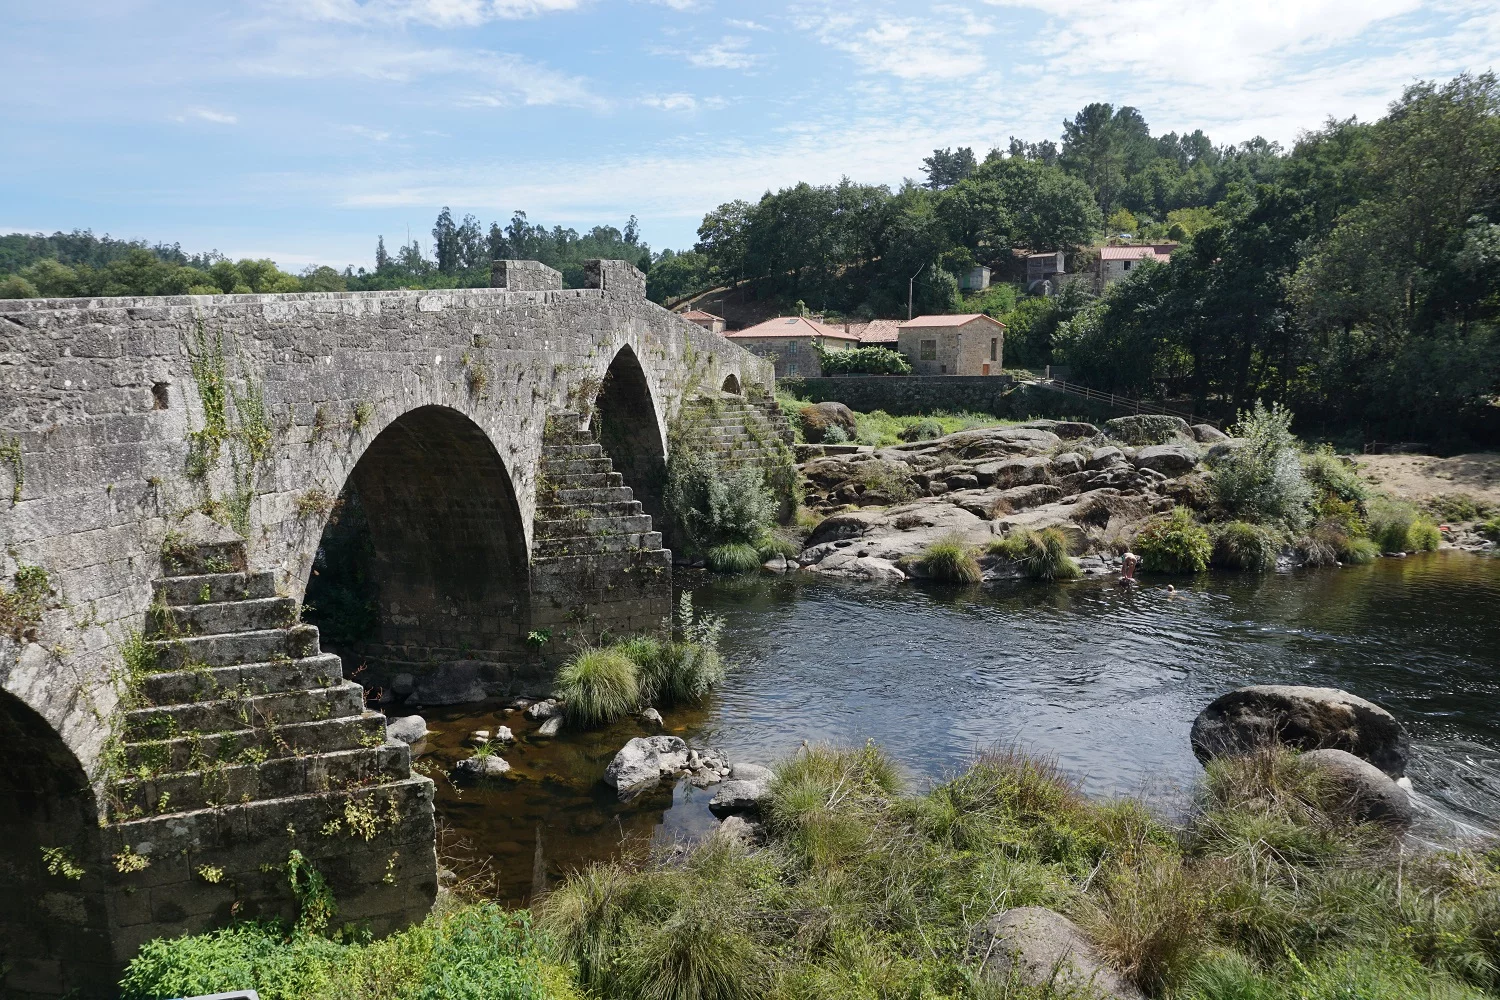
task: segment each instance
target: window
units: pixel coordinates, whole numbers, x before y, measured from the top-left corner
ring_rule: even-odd
[[[935,340],[920,340],[919,359],[925,361],[929,361],[936,360],[937,354],[937,341]]]
[[[1132,261],[1127,260],[1123,262],[1123,270],[1127,271],[1131,269]]]
[[[991,338],[989,350],[989,360],[993,362],[998,360],[998,338]]]
[[[793,361],[787,363],[786,368],[787,375],[791,376],[795,376],[799,374],[799,368],[797,362]]]

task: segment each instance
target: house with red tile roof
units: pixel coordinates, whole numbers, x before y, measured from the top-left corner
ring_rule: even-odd
[[[693,309],[680,314],[683,318],[713,333],[721,334],[725,332],[726,322],[724,318],[700,309]]]
[[[860,347],[860,337],[840,326],[824,324],[805,317],[777,317],[743,330],[726,333],[725,337],[755,354],[773,360],[776,377],[815,377],[822,374],[815,343],[827,351],[845,350]]]
[[[1105,246],[1099,248],[1099,254],[1094,269],[1094,284],[1096,293],[1101,293],[1107,286],[1128,276],[1130,272],[1145,262],[1166,262],[1177,245],[1173,244],[1147,245]]]
[[[985,314],[923,315],[899,324],[898,347],[912,365],[914,375],[1000,375],[1002,371],[1005,324]]]

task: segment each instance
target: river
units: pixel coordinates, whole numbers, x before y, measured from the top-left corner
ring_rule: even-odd
[[[665,711],[667,731],[729,752],[730,759],[768,763],[807,742],[880,743],[904,766],[917,789],[961,767],[975,749],[1000,743],[1052,756],[1093,795],[1143,794],[1165,812],[1178,810],[1200,771],[1187,740],[1193,718],[1212,698],[1244,683],[1283,683],[1341,687],[1387,707],[1409,728],[1414,744],[1410,773],[1430,833],[1490,831],[1500,810],[1500,559],[1437,552],[1350,568],[1264,576],[1212,574],[1177,584],[1175,596],[1155,587],[1126,593],[1105,582],[1019,583],[982,589],[850,584],[799,576],[685,580],[699,608],[727,618],[723,649],[733,672],[703,706]],[[712,792],[681,783],[624,805],[598,780],[614,751],[643,728],[634,719],[597,732],[531,742],[534,725],[495,704],[430,710],[426,760],[444,768],[466,754],[462,741],[471,730],[509,724],[522,741],[502,753],[515,770],[495,785],[456,786],[439,776],[438,812],[450,853],[491,859],[500,893],[515,903],[572,867],[628,849],[702,834],[715,822],[705,809]]]

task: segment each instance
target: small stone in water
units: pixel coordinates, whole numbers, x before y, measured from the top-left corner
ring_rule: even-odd
[[[513,732],[506,726],[501,725],[497,729],[493,737],[494,741],[505,743],[513,742],[515,739]]]
[[[660,713],[654,708],[647,708],[641,713],[640,718],[644,721],[660,727],[664,725],[664,720]]]
[[[538,730],[538,735],[546,737],[551,737],[556,735],[562,726],[563,718],[561,715],[555,715],[547,719]]]

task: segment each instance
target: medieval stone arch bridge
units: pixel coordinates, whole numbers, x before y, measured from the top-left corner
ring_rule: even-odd
[[[294,884],[309,866],[329,882],[344,920],[384,933],[425,913],[436,891],[431,782],[411,772],[408,748],[386,741],[383,722],[298,610],[338,506],[357,502],[367,580],[377,597],[370,632],[353,651],[376,672],[459,663],[458,676],[490,693],[536,688],[566,635],[657,627],[671,606],[671,560],[661,541],[662,490],[674,416],[692,409],[705,436],[736,461],[762,461],[779,448],[770,364],[646,301],[642,274],[621,261],[592,262],[587,289],[563,290],[557,273],[532,262],[497,262],[495,289],[0,302],[0,802],[0,993],[11,996],[107,995],[120,966],[143,941],[254,916],[298,914]]]

